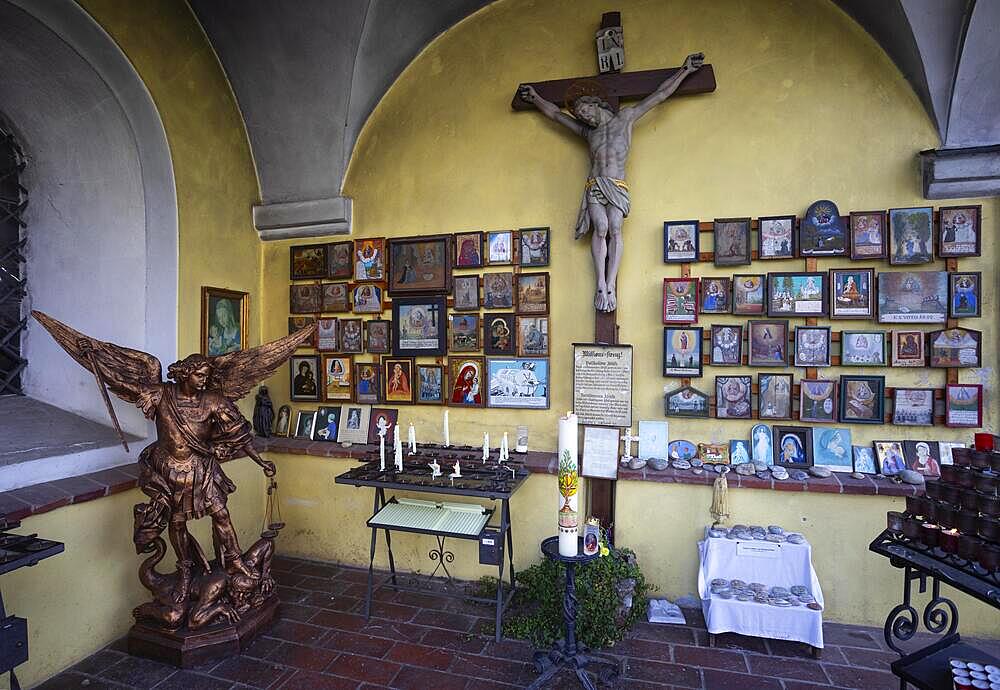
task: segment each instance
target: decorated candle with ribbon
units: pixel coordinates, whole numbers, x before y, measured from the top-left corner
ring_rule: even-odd
[[[570,411],[565,417],[560,418],[558,430],[558,484],[559,492],[558,523],[559,551],[562,556],[578,556],[578,538],[579,528],[578,505],[578,417]]]

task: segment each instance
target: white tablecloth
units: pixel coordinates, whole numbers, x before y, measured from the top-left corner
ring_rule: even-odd
[[[822,613],[802,606],[781,608],[765,604],[722,599],[710,594],[710,583],[714,578],[735,579],[789,588],[794,585],[807,585],[820,606],[824,605],[823,594],[816,574],[811,563],[811,546],[807,543],[799,545],[787,543],[776,544],[752,540],[746,541],[708,537],[706,532],[706,538],[698,543],[700,558],[698,587],[708,631],[713,634],[730,632],[773,639],[801,641],[817,648],[823,648]]]

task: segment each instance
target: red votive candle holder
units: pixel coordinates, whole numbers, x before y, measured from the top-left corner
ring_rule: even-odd
[[[920,533],[922,522],[916,518],[910,517],[904,518],[903,527],[903,532],[906,537],[912,541],[919,541]]]
[[[935,520],[944,528],[953,528],[957,526],[957,511],[949,505],[945,504],[934,504],[933,501],[928,517]]]
[[[985,569],[990,572],[1000,569],[1000,547],[992,544],[983,544],[979,553],[979,563]]]
[[[941,530],[939,526],[931,523],[921,523],[919,541],[929,548],[933,548],[938,546]]]
[[[887,514],[887,529],[891,532],[897,534],[903,531],[904,516],[902,513],[895,511],[889,511]]]
[[[990,433],[980,432],[974,434],[974,440],[975,448],[982,451],[994,449],[996,437]]]
[[[945,553],[954,554],[958,553],[959,539],[959,534],[957,530],[953,529],[940,530],[939,537],[939,546]]]
[[[959,538],[958,555],[963,558],[969,561],[977,561],[983,542],[975,536],[969,535],[961,535]]]

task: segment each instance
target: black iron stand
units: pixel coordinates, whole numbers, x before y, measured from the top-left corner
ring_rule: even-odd
[[[535,652],[534,659],[536,670],[541,674],[528,689],[535,690],[547,687],[549,682],[562,668],[570,668],[574,670],[582,686],[587,690],[597,690],[589,676],[587,666],[597,666],[597,675],[601,682],[612,683],[619,674],[618,664],[592,655],[586,646],[577,642],[575,629],[577,612],[577,601],[575,587],[575,569],[577,564],[590,562],[599,557],[599,553],[588,555],[583,554],[583,539],[579,537],[576,556],[563,556],[559,553],[558,536],[546,538],[541,545],[542,553],[549,559],[566,564],[566,580],[563,604],[565,627],[565,638],[557,641],[552,650]]]
[[[904,571],[903,601],[889,612],[884,627],[884,637],[888,646],[902,657],[890,664],[891,671],[900,679],[900,690],[905,690],[910,685],[921,690],[949,690],[953,687],[949,659],[956,658],[1000,666],[1000,661],[961,640],[958,630],[959,613],[957,606],[941,593],[941,583],[949,585],[996,608],[1000,608],[1000,584],[995,575],[988,574],[977,565],[910,541],[900,534],[885,530],[870,544],[869,549],[890,559],[890,564]],[[927,631],[942,637],[930,645],[908,653],[900,644],[912,639],[917,632],[921,622]],[[930,598],[920,615],[912,600],[912,587],[916,581],[919,593],[925,593],[930,583]]]

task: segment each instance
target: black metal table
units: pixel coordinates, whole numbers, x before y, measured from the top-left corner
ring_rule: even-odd
[[[392,549],[391,531],[400,531],[430,535],[437,537],[437,547],[429,551],[429,558],[436,563],[432,578],[439,568],[443,568],[449,582],[451,577],[446,564],[454,561],[454,554],[445,548],[446,538],[481,539],[487,530],[495,532],[499,558],[496,597],[490,598],[444,592],[437,593],[483,603],[495,604],[495,638],[498,642],[502,636],[502,614],[513,597],[515,589],[511,519],[509,500],[530,473],[512,454],[510,461],[500,464],[495,450],[484,464],[481,449],[469,446],[454,446],[424,445],[414,454],[404,454],[403,471],[397,473],[387,452],[386,470],[380,470],[379,452],[375,451],[365,455],[364,464],[335,477],[335,483],[375,489],[372,516],[366,521],[372,531],[365,617],[370,618],[374,591],[374,563],[379,529],[384,532],[388,557],[392,588],[427,593],[427,588],[404,585],[398,581]],[[374,519],[396,496],[386,499],[386,490],[450,495],[500,502],[500,509],[487,510],[491,517],[499,512],[499,525],[490,525],[488,519],[480,534],[471,535],[416,527],[375,525]],[[449,479],[455,461],[461,462],[462,478]],[[442,474],[434,478],[428,465],[433,459],[440,465]],[[504,566],[509,565],[509,586],[504,586]]]
[[[587,667],[592,665],[599,668],[597,674],[602,682],[611,683],[618,677],[619,671],[617,663],[599,658],[593,655],[587,647],[577,641],[575,632],[577,612],[577,601],[575,587],[575,569],[578,564],[584,564],[597,559],[600,554],[585,555],[583,551],[583,539],[578,537],[577,556],[562,556],[559,551],[558,535],[544,539],[540,546],[543,554],[550,559],[566,565],[566,579],[563,603],[563,610],[565,626],[565,637],[557,641],[551,650],[536,652],[534,659],[536,668],[541,675],[529,686],[529,690],[536,690],[547,687],[547,683],[563,668],[570,668],[574,670],[582,686],[588,690],[597,690],[589,676]]]
[[[891,610],[884,625],[884,635],[887,645],[901,657],[890,664],[891,671],[900,679],[901,690],[911,685],[922,690],[950,690],[953,686],[948,659],[957,658],[1000,666],[1000,660],[962,641],[958,629],[959,614],[957,606],[940,592],[942,582],[996,608],[1000,608],[1000,572],[988,573],[978,565],[942,551],[911,542],[901,534],[885,530],[871,542],[869,549],[890,559],[891,565],[904,570],[903,601]],[[913,638],[922,622],[925,630],[942,637],[931,645],[909,652],[899,645]],[[929,583],[931,587],[931,598],[920,615],[912,602],[912,584],[919,583],[919,593],[925,593]]]

